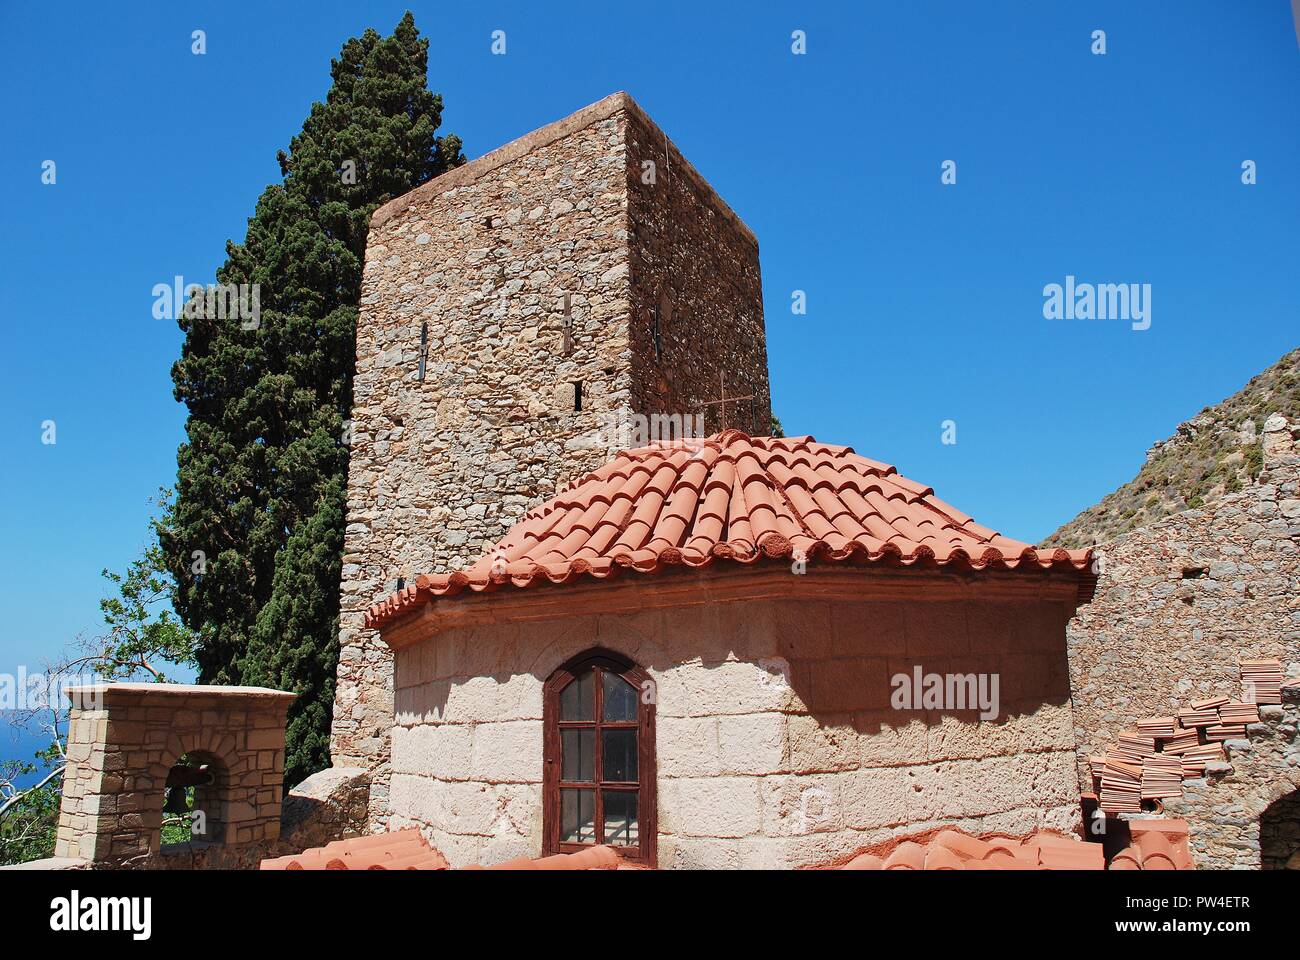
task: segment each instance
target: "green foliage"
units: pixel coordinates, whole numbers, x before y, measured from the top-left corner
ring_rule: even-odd
[[[100,642],[99,656],[92,660],[93,669],[108,679],[127,680],[146,672],[157,682],[168,682],[165,665],[193,667],[195,660],[195,633],[178,620],[171,608],[176,601],[176,582],[168,571],[159,538],[170,530],[172,508],[169,491],[163,490],[157,502],[163,507],[162,515],[150,522],[155,538],[145,549],[142,555],[130,563],[124,575],[104,569],[101,574],[116,587],[116,592],[100,600],[100,608],[109,630]]]
[[[782,438],[786,436],[781,422],[777,416],[773,414],[770,419],[770,436],[777,438]]]
[[[57,776],[39,789],[32,789],[0,815],[0,866],[53,856],[59,814],[61,777]],[[20,761],[3,761],[0,765],[0,783],[8,785],[19,777],[37,774],[42,778],[61,763],[59,750],[53,745],[35,755],[35,763]]]
[[[227,243],[228,259],[216,276],[222,284],[260,284],[260,323],[246,330],[239,319],[180,318],[186,341],[173,371],[176,398],[188,406],[187,441],[178,452],[177,497],[172,527],[160,538],[168,567],[181,585],[176,607],[184,623],[200,633],[195,652],[201,682],[266,683],[300,694],[289,714],[287,786],[327,763],[333,678],[337,655],[337,625],[347,461],[342,427],[351,410],[357,312],[368,221],[376,207],[462,162],[458,138],[437,136],[443,101],[426,88],[428,48],[407,12],[390,38],[372,31],[346,42],[331,66],[332,88],[278,158],[284,182],[268,186],[259,199],[243,244]]]

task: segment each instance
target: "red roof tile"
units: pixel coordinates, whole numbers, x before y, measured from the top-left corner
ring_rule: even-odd
[[[448,863],[438,850],[429,845],[418,829],[410,828],[395,832],[335,841],[323,847],[308,849],[299,854],[262,860],[260,870],[448,870]],[[622,862],[616,851],[606,846],[596,846],[576,853],[559,855],[533,860],[525,858],[503,862],[486,868],[497,870],[566,870],[617,869]],[[468,869],[485,869],[476,865]]]
[[[568,854],[559,854],[538,859],[520,858],[489,866],[485,868],[475,866],[468,869],[509,870],[571,870],[616,869],[621,865],[621,859],[612,847],[602,845]]]
[[[845,860],[827,865],[846,870],[878,870],[883,869],[936,870],[1098,870],[1107,869],[1102,843],[1083,841],[1044,830],[1021,839],[993,835],[977,838],[950,827],[937,831],[931,830],[908,837],[897,837],[865,849]],[[1108,867],[1113,870],[1175,870],[1195,869],[1188,846],[1187,821],[1162,818],[1130,821],[1129,826],[1132,843],[1115,855]]]
[[[679,565],[701,569],[719,560],[750,564],[765,558],[802,558],[812,562],[846,562],[969,567],[975,569],[1062,569],[1089,574],[1091,550],[1038,549],[979,525],[968,516],[934,496],[932,489],[900,476],[892,466],[859,456],[849,447],[817,443],[812,437],[779,438],[751,437],[731,429],[707,439],[675,441],[624,452],[565,491],[528,512],[497,545],[466,571],[445,575],[427,575],[370,608],[366,625],[374,628],[436,597],[545,583],[562,584],[585,578],[604,579],[627,569],[648,574]],[[1095,578],[1087,574],[1081,581],[1081,596],[1086,600]]]
[[[416,828],[390,833],[335,841],[323,847],[305,850],[300,854],[263,860],[260,865],[261,870],[312,870],[419,869],[447,869],[447,862],[438,851],[427,843]]]
[[[861,852],[839,865],[838,869],[865,870],[885,869],[938,870],[1105,869],[1103,848],[1100,843],[1085,842],[1045,831],[1020,839],[998,836],[976,838],[949,827],[938,832],[928,831],[909,838],[896,838]]]
[[[1128,823],[1132,843],[1114,856],[1110,869],[1173,870],[1195,869],[1188,845],[1188,826],[1186,821],[1181,819],[1132,820]]]

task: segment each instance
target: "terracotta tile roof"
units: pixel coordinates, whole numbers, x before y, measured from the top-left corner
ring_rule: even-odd
[[[261,870],[295,870],[448,869],[448,864],[439,851],[429,845],[417,829],[412,828],[395,832],[335,841],[323,847],[308,849],[299,854],[263,860],[260,865]]]
[[[308,849],[299,854],[263,860],[260,865],[261,870],[444,870],[450,868],[444,857],[423,838],[418,829],[410,828],[394,832],[335,841],[323,847]],[[513,870],[564,870],[617,869],[621,864],[620,856],[611,848],[604,845],[574,853],[558,855],[534,860],[523,858],[493,865],[486,868],[475,866],[468,869]]]
[[[1023,839],[994,834],[976,837],[948,827],[905,837],[896,837],[823,867],[847,870],[1105,870],[1103,846],[1043,830]],[[390,833],[337,841],[293,855],[261,861],[260,870],[443,870],[449,866],[440,853],[428,844],[415,828]],[[1132,843],[1113,858],[1109,869],[1193,869],[1187,842],[1188,828],[1185,820],[1149,819],[1129,822]],[[611,847],[597,846],[579,852],[536,859],[521,858],[487,866],[470,866],[470,870],[566,870],[617,869],[625,865]]]
[[[1195,869],[1188,845],[1188,826],[1186,821],[1181,819],[1131,820],[1128,825],[1132,842],[1113,857],[1109,866],[1111,870],[1178,870]]]
[[[1085,842],[1048,831],[1040,831],[1026,838],[1015,838],[998,835],[975,837],[955,829],[948,828],[916,835],[910,838],[898,838],[862,851],[835,867],[839,870],[1044,870],[1055,869],[1101,870],[1106,867],[1101,843]]]
[[[1224,695],[1195,701],[1174,716],[1148,718],[1137,722],[1136,731],[1124,733],[1104,753],[1089,758],[1100,809],[1109,813],[1141,812],[1143,802],[1183,796],[1183,779],[1203,777],[1208,763],[1226,760],[1223,741],[1247,737],[1247,726],[1259,722],[1259,705],[1281,702],[1283,668],[1279,660],[1242,660],[1240,667],[1244,698],[1237,702]]]
[[[720,559],[749,565],[765,558],[800,558],[810,561],[952,566],[979,569],[1062,569],[1081,573],[1081,600],[1091,598],[1091,550],[1038,549],[983,526],[935,496],[931,488],[900,476],[894,467],[858,455],[849,447],[817,443],[812,437],[777,438],[751,437],[732,429],[707,439],[660,443],[622,453],[563,492],[528,512],[493,549],[467,570],[448,575],[425,576],[370,608],[366,626],[375,627],[436,597],[545,583],[562,584],[585,578],[604,579],[627,569],[646,574],[679,565],[701,569]]]
[[[895,838],[828,865],[840,870],[1064,870],[1143,869],[1147,870],[1194,869],[1188,845],[1188,828],[1185,820],[1149,819],[1129,822],[1132,843],[1117,854],[1108,866],[1101,842],[1086,842],[1049,831],[1039,831],[1022,839],[993,834],[978,838],[949,827],[910,836]]]

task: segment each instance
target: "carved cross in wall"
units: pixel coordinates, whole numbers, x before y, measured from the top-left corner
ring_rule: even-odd
[[[753,394],[742,396],[728,396],[725,387],[725,373],[719,372],[720,386],[720,399],[702,403],[704,407],[720,405],[719,431],[727,429],[726,412],[726,406],[727,402],[746,401],[751,401],[751,411],[752,409],[752,402],[755,398]]]

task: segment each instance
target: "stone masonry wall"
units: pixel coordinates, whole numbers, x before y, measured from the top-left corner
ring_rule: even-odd
[[[1240,690],[1238,663],[1249,658],[1277,658],[1290,676],[1300,667],[1300,461],[1295,448],[1295,427],[1276,415],[1268,420],[1264,437],[1265,465],[1257,483],[1201,508],[1170,516],[1101,547],[1102,569],[1094,601],[1079,608],[1067,631],[1081,775],[1090,783],[1085,758],[1111,744],[1139,718],[1166,715],[1194,700]]]
[[[702,417],[704,436],[732,427],[757,435],[769,433],[771,414],[757,240],[727,209],[671,142],[637,110],[628,116],[629,212],[632,259],[632,356],[634,367],[634,410]],[[754,397],[725,404],[718,403],[724,388],[728,397]],[[661,350],[657,355],[653,335],[657,313]],[[654,183],[647,183],[647,163],[653,163]]]
[[[1227,762],[1207,769],[1207,777],[1184,782],[1184,796],[1166,803],[1165,812],[1189,821],[1189,844],[1197,867],[1204,869],[1275,869],[1300,866],[1294,859],[1300,851],[1300,705],[1300,687],[1283,688],[1283,704],[1260,706],[1260,723],[1249,725],[1247,738],[1225,743]]]
[[[397,725],[393,739],[392,828],[419,826],[454,866],[538,855],[542,845],[543,682],[560,663],[596,645],[616,650],[645,668],[656,682],[658,853],[659,867],[785,867],[828,860],[901,832],[951,823],[973,832],[1074,828],[1080,816],[1064,643],[1065,605],[1051,602],[924,602],[748,601],[681,608],[579,617],[563,621],[458,628],[397,651]],[[890,677],[916,664],[928,672],[993,672],[1000,675],[1001,714],[984,722],[973,714],[892,710]],[[649,585],[619,584],[604,589],[650,589]]]
[[[622,438],[608,426],[635,413],[670,412],[714,396],[717,370],[726,362],[744,371],[727,390],[762,395],[766,419],[767,380],[756,243],[744,227],[682,161],[665,181],[685,198],[657,220],[655,253],[642,255],[629,215],[629,182],[639,171],[629,145],[630,131],[664,140],[629,97],[617,94],[430,182],[376,212],[368,242],[358,334],[340,623],[340,651],[332,739],[333,764],[372,769],[372,819],[382,825],[386,804],[388,743],[393,714],[391,655],[373,633],[362,628],[364,610],[406,577],[467,567],[532,505],[612,457]],[[750,300],[727,310],[702,293],[703,274],[683,282],[691,328],[680,328],[665,358],[667,387],[644,388],[654,358],[645,327],[634,333],[634,292],[654,284],[637,276],[637,263],[690,262],[690,250],[670,254],[672,245],[704,251],[714,286]],[[428,328],[425,380],[418,380],[421,323]],[[575,383],[581,383],[582,410],[575,410]]]
[[[205,812],[208,830],[200,840],[204,866],[255,866],[263,848],[279,839],[284,760],[285,716],[294,694],[259,688],[124,683],[72,688],[67,755],[54,856],[83,859],[97,866],[138,867],[173,865],[160,841],[166,783],[171,769],[187,754],[209,765],[216,781],[210,786],[196,787],[194,809]],[[180,862],[191,865],[189,844]]]

